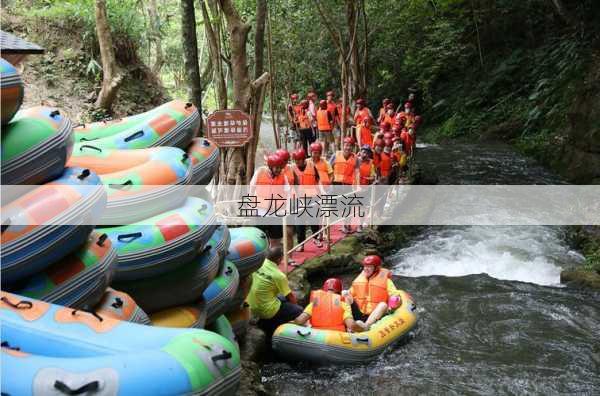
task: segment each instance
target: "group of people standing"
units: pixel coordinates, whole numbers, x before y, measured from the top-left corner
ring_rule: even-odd
[[[298,102],[298,94],[292,94],[290,106],[288,110],[291,123],[297,133],[296,146],[292,153],[284,149],[280,149],[266,156],[266,164],[257,169],[250,183],[263,216],[269,209],[269,196],[277,195],[273,187],[288,191],[295,186],[301,186],[302,195],[312,197],[325,193],[330,185],[338,185],[354,187],[376,184],[396,184],[400,182],[408,168],[416,142],[416,131],[423,119],[414,112],[414,94],[410,94],[403,107],[396,109],[391,99],[384,99],[376,120],[364,99],[357,99],[353,118],[347,106],[347,124],[351,126],[351,132],[342,137],[341,125],[342,103],[335,101],[334,92],[328,91],[326,100],[317,101],[316,93],[310,92],[305,100]],[[298,224],[287,227],[287,246],[293,246],[294,233],[299,243],[305,239],[307,224]],[[282,224],[262,226],[274,246],[280,244],[284,233]],[[321,247],[324,235],[316,235],[319,225],[311,224],[315,244]],[[353,231],[347,221],[342,228],[345,234]]]

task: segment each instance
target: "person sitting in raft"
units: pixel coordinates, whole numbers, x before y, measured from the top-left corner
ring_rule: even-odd
[[[352,314],[357,324],[367,330],[388,311],[388,301],[390,297],[395,296],[400,297],[400,291],[397,290],[391,278],[391,272],[385,268],[381,268],[382,262],[381,258],[376,255],[369,255],[364,258],[362,262],[363,270],[353,282],[351,288],[347,291],[343,292],[346,302],[351,305]]]
[[[270,344],[270,339],[276,328],[282,324],[295,320],[303,311],[302,307],[297,304],[297,301],[289,286],[287,276],[279,269],[278,264],[281,260],[283,256],[283,252],[282,247],[278,246],[269,249],[267,257],[262,265],[252,276],[252,285],[246,300],[253,315],[258,318],[258,327],[264,331],[267,337],[267,340]]]
[[[304,326],[309,322],[311,326],[316,329],[353,332],[358,332],[366,330],[354,321],[350,305],[344,301],[340,294],[342,290],[342,281],[337,278],[330,278],[325,281],[321,290],[312,291],[310,297],[310,302],[299,317],[294,320],[294,323]]]

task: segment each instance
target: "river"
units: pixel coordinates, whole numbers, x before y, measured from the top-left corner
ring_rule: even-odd
[[[521,394],[600,394],[600,293],[561,287],[559,281],[561,268],[581,260],[581,256],[568,248],[561,229],[556,227],[472,227],[430,227],[408,245],[386,259],[393,269],[397,286],[410,292],[419,304],[419,326],[408,344],[395,347],[373,362],[355,367],[310,367],[271,360],[264,365],[261,374],[268,393],[287,395],[308,394]],[[562,181],[504,145],[461,145],[445,146],[425,145],[418,148],[418,162],[425,172],[435,173],[442,184],[556,184]]]

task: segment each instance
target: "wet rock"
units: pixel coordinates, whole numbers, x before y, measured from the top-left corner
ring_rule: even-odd
[[[565,284],[571,287],[586,288],[590,288],[600,290],[600,274],[595,271],[588,270],[584,269],[577,269],[575,270],[569,270],[561,272],[561,283]]]
[[[254,326],[249,326],[248,330],[244,338],[239,341],[240,351],[240,355],[242,362],[242,369],[241,380],[238,395],[266,395],[267,393],[261,381],[260,368],[267,352],[267,348],[265,344],[265,335],[261,330]]]

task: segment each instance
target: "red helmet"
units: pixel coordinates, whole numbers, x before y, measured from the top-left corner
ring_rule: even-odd
[[[389,122],[381,122],[380,125],[380,129],[384,131],[389,131],[391,126]]]
[[[334,91],[328,91],[326,94],[326,96],[335,96],[335,95]]]
[[[306,100],[302,100],[300,103],[302,107],[302,108],[307,109],[309,108],[309,101],[305,99]]]
[[[320,143],[316,142],[315,142],[310,145],[310,151],[313,152],[317,152],[321,153],[322,151],[322,146]]]
[[[383,103],[384,107],[388,105],[390,102],[391,104],[391,99],[387,98],[385,98],[384,100],[383,98]]]
[[[345,139],[344,137],[343,143],[346,144],[354,145],[354,139],[351,137],[346,137]]]
[[[338,278],[328,278],[323,284],[322,290],[326,291],[333,290],[335,293],[340,294],[342,290],[342,281]]]
[[[290,155],[288,151],[284,149],[279,149],[274,153],[277,155],[281,158],[284,163],[284,164],[288,162],[290,158]]]
[[[299,97],[298,94],[294,93],[290,95],[290,98],[293,100],[298,100]]]
[[[283,160],[282,159],[279,155],[275,154],[272,154],[267,157],[267,166],[271,168],[277,166],[283,166],[284,164]]]
[[[322,109],[326,109],[327,107],[327,101],[325,100],[320,100],[319,103],[319,107]]]
[[[374,144],[375,146],[384,147],[385,145],[384,140],[379,138],[375,140]]]
[[[308,99],[315,98],[317,97],[316,93],[313,91],[311,91],[307,93],[307,97]]]
[[[412,103],[410,102],[405,102],[404,107],[407,108],[412,108]]]
[[[292,156],[294,160],[302,160],[306,159],[306,154],[304,149],[300,148],[293,152]]]
[[[377,267],[381,266],[382,262],[380,257],[376,255],[368,255],[367,257],[366,255],[362,261],[362,264],[363,266],[370,265]]]
[[[362,106],[366,105],[366,101],[362,98],[360,98],[356,100],[356,104],[359,105],[364,105]]]

